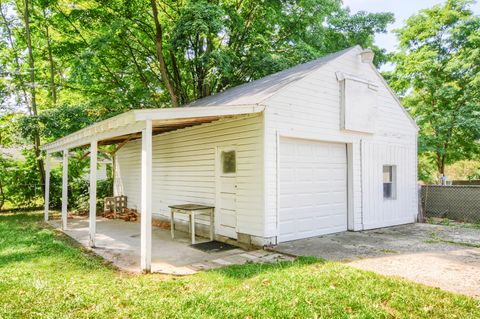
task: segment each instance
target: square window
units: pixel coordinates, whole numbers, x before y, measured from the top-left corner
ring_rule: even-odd
[[[396,166],[394,165],[384,165],[383,168],[383,195],[384,199],[395,199],[396,197]]]
[[[222,151],[221,153],[222,169],[223,174],[234,173],[236,172],[236,152],[237,151],[234,150],[230,151]]]

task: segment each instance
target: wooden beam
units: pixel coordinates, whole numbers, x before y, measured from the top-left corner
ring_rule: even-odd
[[[84,160],[87,157],[91,154],[91,151],[87,151],[81,156],[77,158],[80,161]],[[113,155],[112,154],[112,152],[107,150],[98,149],[98,147],[97,148],[97,152],[105,154],[109,156]],[[98,145],[98,141],[97,144]]]
[[[145,128],[142,132],[142,145],[141,168],[141,270],[147,273],[151,271],[152,223],[152,121],[147,119]]]
[[[133,135],[130,135],[127,139],[120,143],[111,153],[112,157],[127,143],[131,140],[133,139]]]
[[[65,230],[67,229],[67,221],[68,215],[67,217],[68,201],[68,149],[64,149],[66,150],[63,150],[63,157],[62,178],[62,209],[61,213],[62,217],[62,229]]]
[[[81,157],[78,158],[79,162],[80,161],[84,160],[90,153],[90,151],[85,152]]]
[[[92,141],[90,147],[90,178],[89,201],[89,243],[90,247],[95,247],[96,222],[96,208],[97,196],[96,192],[97,182],[97,156],[98,146],[97,141]]]
[[[44,206],[44,217],[45,221],[48,221],[49,217],[49,203],[50,183],[50,153],[48,152],[46,153],[45,166],[45,185]]]

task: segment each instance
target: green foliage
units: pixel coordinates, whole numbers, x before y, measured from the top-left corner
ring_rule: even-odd
[[[69,210],[77,210],[81,212],[85,212],[88,211],[89,205],[89,182],[88,178],[89,170],[89,162],[88,158],[82,160],[78,159],[84,154],[80,151],[75,154],[71,154],[69,161],[69,171],[68,204]],[[61,208],[62,184],[62,168],[60,163],[58,168],[52,170],[51,174],[50,197],[50,206],[53,208]],[[105,197],[112,196],[113,192],[113,180],[111,172],[111,167],[107,166],[107,180],[97,180],[97,195],[99,206],[102,207],[103,199]],[[60,156],[57,160],[57,161],[61,160]]]
[[[99,115],[95,114],[94,110],[89,110],[88,106],[82,105],[61,104],[56,107],[41,113],[36,120],[42,128],[40,130],[45,141],[52,141],[79,130],[95,122],[99,117]],[[28,122],[23,118],[26,124]]]
[[[480,180],[480,167],[478,167],[476,171],[467,177],[470,180]]]
[[[374,33],[386,31],[387,25],[393,21],[392,13],[371,13],[361,12],[351,15],[338,0],[239,1],[225,0],[212,2],[203,0],[157,2],[162,33],[163,52],[169,78],[183,103],[206,96],[224,89],[354,45],[373,46]],[[61,105],[87,105],[101,117],[109,116],[133,108],[169,106],[170,100],[161,77],[155,47],[155,33],[149,1],[120,1],[116,0],[75,2],[31,0],[31,29],[34,46],[38,102],[41,111]],[[16,48],[9,47],[7,39],[2,42],[2,65],[13,74],[10,95],[18,97],[22,105],[22,96],[18,94],[28,81],[28,67],[24,62],[24,32],[21,18],[22,12],[13,0],[2,2],[2,9],[8,22],[0,31],[6,34],[8,29],[14,40]],[[14,55],[19,56],[20,66],[15,62]],[[56,101],[52,100],[55,87]]]
[[[390,82],[397,91],[404,94],[403,102],[414,117],[420,127],[419,142],[419,152],[435,162],[437,173],[444,174],[445,165],[463,159],[474,159],[480,157],[480,144],[475,142],[480,139],[480,50],[480,17],[469,10],[473,2],[464,0],[450,0],[442,5],[437,5],[430,9],[422,10],[408,19],[404,27],[396,31],[400,44],[400,50],[393,57],[396,68],[389,76]]]
[[[16,129],[12,123],[13,122],[15,118],[15,114],[13,112],[9,112],[2,115],[0,114],[0,147],[9,147],[13,144],[15,144],[17,136],[16,135],[15,129]]]
[[[436,166],[434,160],[431,158],[422,154],[419,154],[418,159],[418,179],[421,181],[428,183],[435,183],[437,180],[437,176],[432,172],[436,172]]]
[[[0,210],[4,203],[8,202],[16,207],[34,207],[38,205],[37,201],[42,195],[41,185],[39,185],[38,180],[39,180],[35,157],[31,150],[24,150],[23,152],[24,160],[15,159],[4,154],[0,154]]]
[[[42,186],[39,182],[38,171],[36,168],[35,156],[33,150],[23,150],[23,159],[16,159],[4,154],[0,154],[0,189],[0,210],[7,203],[16,208],[22,208],[37,207],[41,205],[42,191]],[[68,206],[70,210],[88,211],[89,185],[88,177],[89,165],[88,158],[80,161],[79,157],[83,154],[80,152],[73,157],[69,158],[69,177],[68,200]],[[58,168],[52,169],[50,179],[50,208],[61,208],[62,186],[62,170],[61,165]],[[97,196],[100,209],[105,197],[112,196],[113,192],[113,180],[110,167],[107,167],[107,180],[99,180],[97,183]]]

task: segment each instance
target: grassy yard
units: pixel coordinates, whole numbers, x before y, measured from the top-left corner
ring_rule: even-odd
[[[176,277],[160,275],[132,275],[121,273],[104,264],[100,259],[79,248],[62,235],[55,232],[41,222],[42,216],[40,212],[0,214],[0,318],[46,317],[51,318],[79,317],[102,318],[137,318],[148,317],[171,318],[313,318],[317,317],[334,318],[480,318],[480,301],[397,279],[388,278],[332,262],[326,262],[311,258],[303,258],[296,261],[270,265],[249,264],[210,271],[187,277]]]

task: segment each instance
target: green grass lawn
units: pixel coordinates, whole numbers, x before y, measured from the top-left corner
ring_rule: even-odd
[[[139,318],[148,317],[171,318],[329,318],[480,318],[480,301],[428,287],[359,270],[333,262],[326,262],[312,258],[302,258],[295,261],[275,264],[234,266],[186,277],[177,277],[161,275],[132,275],[119,272],[107,265],[100,259],[81,249],[64,236],[54,231],[44,224],[40,212],[0,214],[0,318],[61,318],[70,317],[109,318]]]

